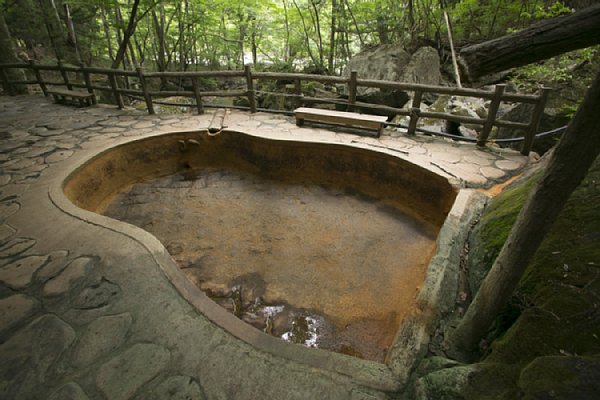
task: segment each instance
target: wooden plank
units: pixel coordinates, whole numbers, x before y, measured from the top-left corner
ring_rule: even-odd
[[[411,109],[410,110],[410,118],[408,131],[408,135],[414,136],[416,131],[418,120],[420,113],[420,108],[422,97],[423,92],[419,91],[415,91]]]
[[[245,65],[244,69],[247,85],[247,96],[250,107],[250,112],[252,113],[256,113],[256,104],[255,93],[253,85],[253,80],[252,73],[251,69],[249,65]]]
[[[205,77],[231,78],[238,77],[245,77],[244,71],[200,71],[194,72],[188,71],[190,72],[148,72],[144,74],[148,78],[157,78],[161,77],[178,78]]]
[[[108,74],[110,86],[116,101],[117,105],[119,109],[123,109],[124,105],[122,97],[120,92],[119,91],[118,83],[116,77],[114,73],[109,73],[111,74]]]
[[[85,87],[88,93],[92,94],[93,95],[92,100],[92,104],[96,104],[97,103],[96,98],[92,85],[90,74],[89,72],[84,70],[82,64],[82,68],[84,77]]]
[[[357,98],[357,71],[351,71],[350,80],[349,78],[348,87],[348,91],[349,95],[348,100],[349,104],[346,110],[350,112],[355,111],[355,110],[353,106],[356,102]]]
[[[72,89],[72,85],[71,84],[68,76],[67,71],[69,67],[64,66],[60,60],[57,60],[57,65],[59,68],[60,73],[67,88],[70,90]]]
[[[4,89],[10,96],[14,96],[15,94],[6,70],[6,68],[0,68],[0,74],[2,78],[2,82],[4,87]]]
[[[387,122],[387,117],[383,116],[367,114],[363,114],[352,112],[339,111],[310,108],[306,107],[296,108],[295,113],[298,114],[317,115],[327,117],[352,119],[368,121],[381,122]]]
[[[317,75],[297,73],[284,73],[262,72],[253,72],[253,79],[278,80],[293,80],[297,79],[305,81],[310,81],[335,84],[336,83],[341,83],[339,84],[347,83],[349,78],[324,75]]]
[[[40,71],[37,67],[35,63],[35,60],[31,59],[29,61],[30,66],[34,73],[36,77],[37,81],[45,97],[48,97],[47,87],[44,81]]]
[[[376,130],[379,136],[388,117],[366,114],[362,114],[351,112],[336,111],[301,107],[295,110],[296,122],[298,126],[302,126],[304,121],[305,120],[340,125],[347,125],[355,127],[361,127]]]
[[[500,105],[502,96],[504,92],[506,85],[502,84],[496,85],[494,96],[490,104],[486,121],[480,134],[477,142],[477,146],[484,147],[488,138],[496,118],[496,115]]]
[[[302,98],[303,97],[302,90],[302,81],[299,79],[295,79],[294,82],[294,94],[297,95],[296,100],[296,106],[298,107],[302,107],[303,103]]]
[[[535,135],[542,117],[549,94],[551,89],[543,87],[538,98],[538,102],[535,107],[528,130],[526,133],[525,138],[521,150],[521,155],[528,155],[532,148],[535,139]]]
[[[155,110],[154,110],[151,96],[149,93],[146,82],[143,68],[141,67],[137,67],[136,70],[138,74],[138,78],[140,83],[141,89],[142,87],[143,96],[145,100],[148,112],[151,115],[155,114]]]
[[[67,96],[75,98],[90,98],[94,95],[92,94],[87,92],[75,90],[70,90],[58,88],[49,88],[51,89],[47,89],[47,90],[49,94],[55,94]]]
[[[202,114],[205,112],[204,111],[201,93],[198,82],[198,80],[196,77],[192,77],[193,90],[195,99],[196,101],[196,105],[198,114]]]
[[[80,91],[74,90],[70,90],[59,88],[51,88],[47,90],[47,93],[53,96],[54,100],[58,103],[62,103],[69,99],[70,99],[74,102],[76,100],[80,106],[88,106],[95,103],[95,95],[91,93]]]

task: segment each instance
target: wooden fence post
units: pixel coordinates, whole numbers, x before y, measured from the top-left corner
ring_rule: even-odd
[[[551,88],[542,87],[541,92],[538,98],[530,123],[528,130],[526,133],[525,138],[521,150],[521,154],[528,156],[533,146],[534,141],[537,130],[539,126]]]
[[[107,74],[109,79],[110,85],[112,89],[114,96],[118,106],[118,108],[123,109],[124,105],[122,97],[118,90],[119,90],[116,77],[116,71],[112,71]]]
[[[354,111],[355,109],[354,104],[356,103],[357,93],[357,71],[351,71],[350,77],[348,83],[348,90],[349,96],[348,101],[349,103],[347,107],[347,111]]]
[[[303,106],[302,93],[302,83],[300,79],[295,79],[294,82],[294,92],[297,97],[296,98],[296,107],[301,107]]]
[[[45,97],[48,97],[49,95],[47,91],[47,87],[44,81],[40,71],[37,66],[34,59],[29,59],[28,61],[32,70],[33,70],[34,74],[39,85]]]
[[[246,76],[247,86],[247,95],[250,107],[251,114],[252,113],[256,113],[256,102],[252,76],[251,69],[249,65],[245,65],[247,66],[244,66],[244,71]]]
[[[197,77],[193,76],[192,79],[193,90],[196,103],[197,110],[199,115],[204,114],[204,110],[203,106],[202,97],[200,94],[200,89],[198,83]]]
[[[154,115],[155,111],[153,107],[152,99],[147,87],[143,68],[139,65],[136,69],[143,94],[146,104],[148,112],[150,115]]]
[[[92,87],[90,74],[88,70],[86,69],[84,64],[82,63],[80,66],[80,70],[82,70],[87,91],[89,93],[94,95],[91,100],[92,104],[97,104],[97,100],[94,91]]]
[[[63,65],[61,59],[57,60],[57,65],[62,76],[64,82],[68,90],[72,90],[73,88],[68,77],[67,71],[63,69]]]
[[[0,67],[0,74],[2,78],[2,82],[4,87],[4,89],[10,96],[14,96],[15,94],[14,89],[10,81],[5,67]]]
[[[477,143],[477,146],[481,147],[485,147],[488,138],[496,118],[496,117],[506,85],[502,84],[496,85],[494,94],[490,104],[486,121],[479,136]]]
[[[420,106],[423,92],[415,90],[413,99],[410,111],[410,120],[408,130],[408,135],[415,135],[420,112]]]

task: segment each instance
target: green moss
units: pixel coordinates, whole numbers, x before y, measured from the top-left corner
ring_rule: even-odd
[[[490,202],[480,222],[473,232],[471,240],[471,253],[469,257],[469,279],[472,291],[476,292],[504,243],[528,195],[541,176],[540,171],[529,177],[519,184],[508,188]]]
[[[531,366],[536,360],[551,357],[567,357],[573,355],[593,357],[600,354],[600,227],[600,158],[588,172],[587,177],[573,194],[528,267],[515,294],[513,304],[520,306],[511,324],[492,344],[484,362],[495,364],[499,374],[502,370],[499,365],[509,366],[517,371],[524,371],[518,385],[523,389],[535,383],[535,391],[525,391],[525,398],[537,398],[533,393],[551,393],[552,384],[560,378],[560,393],[585,393],[589,385],[580,379],[583,373],[570,364],[563,365],[554,370],[544,372],[544,364],[539,364],[539,375],[533,376]],[[527,196],[540,175],[536,174],[522,184],[509,189],[491,201],[482,218],[480,224],[473,233],[470,266],[474,270],[479,269],[481,277],[489,269],[503,244]],[[494,374],[490,371],[489,379],[482,375],[471,381],[472,390],[491,384]],[[514,389],[516,382],[505,382],[508,391]],[[479,280],[473,287],[479,286]]]
[[[476,372],[470,375],[470,384],[464,389],[463,394],[466,399],[471,399],[484,400],[488,399],[501,400],[512,400],[516,398],[519,391],[516,382],[519,376],[519,371],[510,365],[503,364],[483,363],[479,363]]]
[[[600,389],[600,358],[596,357],[560,356],[542,357],[535,360],[523,369],[518,382],[523,394],[522,398],[527,399],[555,398],[560,399],[596,399]]]

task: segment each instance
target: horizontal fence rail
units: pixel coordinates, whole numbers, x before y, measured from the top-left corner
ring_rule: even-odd
[[[119,109],[124,107],[123,95],[142,98],[150,115],[154,113],[155,98],[178,96],[194,99],[195,104],[178,106],[195,106],[199,114],[204,112],[203,97],[246,97],[248,104],[246,108],[253,113],[257,112],[257,93],[291,98],[297,107],[309,104],[329,104],[351,111],[363,109],[409,117],[408,134],[415,135],[419,118],[436,119],[480,126],[477,141],[477,146],[485,146],[493,127],[519,129],[525,132],[521,153],[525,155],[529,154],[544,110],[550,89],[543,87],[537,95],[505,93],[505,85],[496,85],[494,90],[486,90],[405,83],[381,80],[359,79],[355,71],[346,77],[293,73],[253,72],[248,65],[241,71],[152,72],[146,72],[140,66],[133,71],[105,68],[65,65],[60,62],[56,65],[38,64],[32,60],[27,63],[0,64],[0,75],[5,92],[13,96],[17,85],[38,84],[45,96],[49,95],[48,86],[63,86],[70,90],[83,89],[92,94],[96,91],[110,93]],[[421,110],[421,103],[425,93],[478,98],[490,100],[487,118],[478,118]],[[357,101],[358,87],[413,92],[410,107],[400,108]],[[497,119],[497,112],[502,102],[533,104],[534,109],[529,123],[515,122]],[[303,84],[311,82],[333,85],[344,85],[348,98],[335,98],[313,97],[304,94]],[[245,90],[203,90],[200,80],[210,78],[233,80],[237,79],[245,85]],[[165,80],[170,79],[190,80],[192,88],[184,90],[154,90],[149,87],[148,80],[155,79]],[[255,90],[254,81],[284,81],[293,84],[293,93],[267,92]],[[30,71],[29,76],[36,79],[11,80],[7,71],[12,68]],[[50,80],[44,78],[42,72],[58,72],[62,78],[56,81],[56,75]],[[91,75],[102,75],[107,85],[97,84],[98,80],[92,81]]]

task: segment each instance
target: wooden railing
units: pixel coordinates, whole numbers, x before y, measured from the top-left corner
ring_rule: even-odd
[[[485,146],[493,126],[523,130],[525,133],[521,153],[527,155],[531,150],[537,129],[542,116],[549,92],[548,88],[541,88],[539,95],[530,95],[505,93],[505,85],[497,85],[493,91],[474,89],[403,83],[390,81],[359,79],[356,72],[352,72],[349,77],[344,77],[291,73],[253,72],[248,65],[241,71],[156,72],[146,72],[141,67],[133,71],[103,68],[70,66],[59,63],[55,65],[38,64],[32,61],[25,63],[0,64],[0,73],[5,92],[14,95],[16,85],[31,84],[38,84],[45,95],[48,96],[48,86],[65,86],[71,90],[75,88],[85,89],[89,92],[100,91],[111,93],[119,109],[124,107],[123,95],[143,97],[149,114],[154,114],[153,99],[161,97],[180,96],[194,99],[198,113],[204,113],[203,97],[209,96],[222,97],[246,97],[249,105],[247,109],[253,113],[257,111],[255,81],[294,81],[293,94],[269,92],[270,95],[291,97],[298,107],[308,104],[332,104],[350,111],[360,108],[409,117],[408,134],[414,136],[419,118],[437,119],[481,126],[477,140],[478,146]],[[487,119],[463,116],[442,112],[422,111],[420,107],[424,93],[478,98],[490,100]],[[399,108],[357,101],[358,87],[406,91],[414,93],[409,107]],[[497,119],[497,112],[502,102],[534,104],[534,110],[528,124]],[[313,97],[304,95],[302,82],[317,82],[336,85],[346,85],[348,99]],[[245,81],[245,90],[203,90],[199,80],[204,78],[239,79]],[[165,78],[188,79],[192,82],[192,90],[152,90],[148,84],[148,79],[167,79]],[[32,72],[28,75],[36,78],[20,81],[10,80],[7,70],[12,68],[22,69]],[[62,80],[46,80],[42,74],[43,71],[59,73]],[[95,83],[103,80],[96,79],[92,80],[91,75],[102,75],[108,86]],[[131,88],[130,79],[136,80],[139,88]]]

